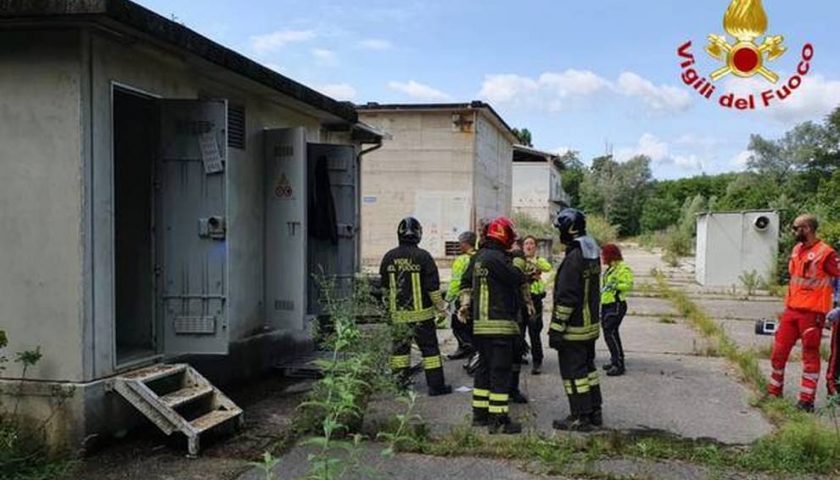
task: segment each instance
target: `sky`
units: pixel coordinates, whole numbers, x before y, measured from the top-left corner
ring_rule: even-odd
[[[460,0],[349,0],[139,0],[140,4],[176,21],[285,75],[342,101],[391,103],[488,101],[511,126],[530,129],[535,147],[550,151],[578,150],[583,161],[611,152],[621,162],[641,153],[651,157],[654,177],[665,179],[743,170],[749,154],[746,150],[751,133],[775,139],[801,121],[821,121],[840,101],[840,3],[836,0],[763,0],[770,24],[766,35],[783,35],[787,53],[765,65],[781,77],[774,86],[760,76],[744,79],[730,75],[715,82],[716,92],[710,101],[683,83],[678,48],[690,39],[698,73],[706,77],[723,64],[704,52],[708,34],[724,35],[723,16],[731,0],[601,0],[596,2],[563,0],[472,1]],[[796,72],[805,43],[814,45],[814,56],[800,86],[786,99],[750,112],[724,108],[717,103],[720,95],[733,91],[741,95],[782,87]]]

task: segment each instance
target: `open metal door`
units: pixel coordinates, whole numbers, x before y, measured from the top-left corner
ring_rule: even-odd
[[[269,325],[274,328],[289,330],[301,330],[305,328],[306,292],[308,272],[306,267],[307,255],[306,205],[307,201],[306,168],[306,133],[304,128],[266,130],[264,137],[266,166],[265,171],[266,184],[265,253],[266,262],[265,285],[266,313]]]
[[[338,296],[349,294],[353,284],[357,268],[357,244],[359,213],[357,163],[355,149],[352,145],[338,145],[309,143],[308,148],[308,183],[310,187],[327,184],[319,176],[326,171],[335,214],[335,238],[325,235],[324,228],[315,229],[314,223],[333,223],[331,219],[323,217],[326,211],[324,202],[328,201],[322,193],[312,202],[313,196],[310,190],[310,202],[308,215],[310,220],[310,233],[308,253],[310,271],[317,276],[323,276],[324,280],[334,281]],[[321,314],[320,296],[321,288],[319,280],[311,277],[308,282],[309,314]],[[323,162],[326,168],[318,169],[319,162]]]
[[[165,354],[228,354],[229,330],[227,310],[226,180],[225,165],[227,159],[226,102],[222,100],[161,100],[161,150],[155,185],[157,192],[157,233],[159,249],[156,263],[160,316],[163,323],[163,350]]]

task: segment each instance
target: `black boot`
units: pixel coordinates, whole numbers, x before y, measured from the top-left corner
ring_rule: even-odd
[[[472,427],[482,427],[490,425],[490,418],[487,409],[473,408]]]
[[[479,361],[479,356],[478,352],[474,352],[469,358],[467,362],[463,365],[468,375],[472,376],[477,368]]]
[[[528,398],[524,396],[524,394],[518,389],[511,392],[510,398],[512,403],[519,404],[528,404]]]
[[[611,362],[602,365],[602,369],[605,371],[610,370],[613,366],[614,364]]]
[[[571,415],[566,418],[567,419],[553,421],[552,425],[554,429],[566,431],[585,432],[590,432],[593,430],[593,426],[588,415],[583,416]]]
[[[522,424],[515,422],[513,422],[507,414],[491,414],[488,430],[489,434],[496,434],[500,433],[505,434],[517,434],[522,432]]]
[[[625,369],[623,365],[612,365],[611,368],[606,371],[606,375],[611,377],[616,376],[620,376],[624,374],[625,373]]]
[[[599,427],[603,426],[603,418],[602,411],[600,408],[593,411],[589,416],[589,420],[593,427]]]
[[[463,346],[459,346],[457,350],[446,357],[451,360],[457,360],[464,359],[470,356],[474,352],[471,348]]]
[[[452,389],[451,385],[443,385],[436,387],[429,387],[428,394],[431,397],[447,395],[452,393]]]
[[[532,375],[540,375],[542,372],[542,363],[543,362],[539,361],[540,362],[534,361],[531,371]]]

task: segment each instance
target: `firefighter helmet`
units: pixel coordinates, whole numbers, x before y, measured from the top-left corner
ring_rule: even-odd
[[[554,221],[554,227],[559,231],[560,239],[563,244],[568,244],[577,238],[586,235],[586,219],[584,214],[579,210],[572,208],[566,208],[558,213]]]
[[[398,240],[401,242],[418,244],[422,238],[422,227],[419,221],[413,217],[406,217],[399,222],[398,231]]]
[[[490,222],[487,228],[487,238],[496,240],[506,249],[510,249],[516,239],[516,234],[513,222],[509,218],[502,216],[503,217],[498,217]]]

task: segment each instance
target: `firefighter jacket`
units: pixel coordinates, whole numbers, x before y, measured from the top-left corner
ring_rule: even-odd
[[[382,261],[380,268],[382,287],[385,293],[392,320],[397,323],[413,323],[436,319],[437,311],[442,308],[442,297],[440,291],[439,273],[436,264],[429,253],[414,244],[405,243],[387,252]]]
[[[473,321],[473,333],[477,336],[517,336],[520,332],[517,320],[521,304],[519,300],[523,285],[527,284],[527,277],[521,270],[515,267],[501,245],[495,241],[491,239],[485,241],[481,249],[474,255],[462,277],[464,281],[470,281],[471,313]],[[462,291],[466,291],[466,285],[462,285]]]
[[[567,248],[565,257],[558,269],[554,290],[554,305],[549,333],[552,346],[556,346],[558,337],[564,341],[589,341],[599,338],[600,282],[600,252],[596,241],[587,235],[574,240]]]
[[[451,278],[449,282],[445,299],[449,302],[454,302],[459,298],[462,277],[468,266],[471,259],[475,253],[474,251],[468,253],[459,255],[453,263],[451,271]]]
[[[607,267],[603,275],[601,286],[601,305],[611,304],[622,301],[625,301],[633,287],[634,281],[634,276],[632,271],[624,261],[618,261]]]
[[[832,248],[823,242],[819,241],[809,248],[800,243],[795,246],[791,255],[789,263],[790,283],[785,303],[788,308],[814,312],[825,315],[832,308],[833,300],[833,290],[832,279],[840,274],[840,267],[837,255]]]

